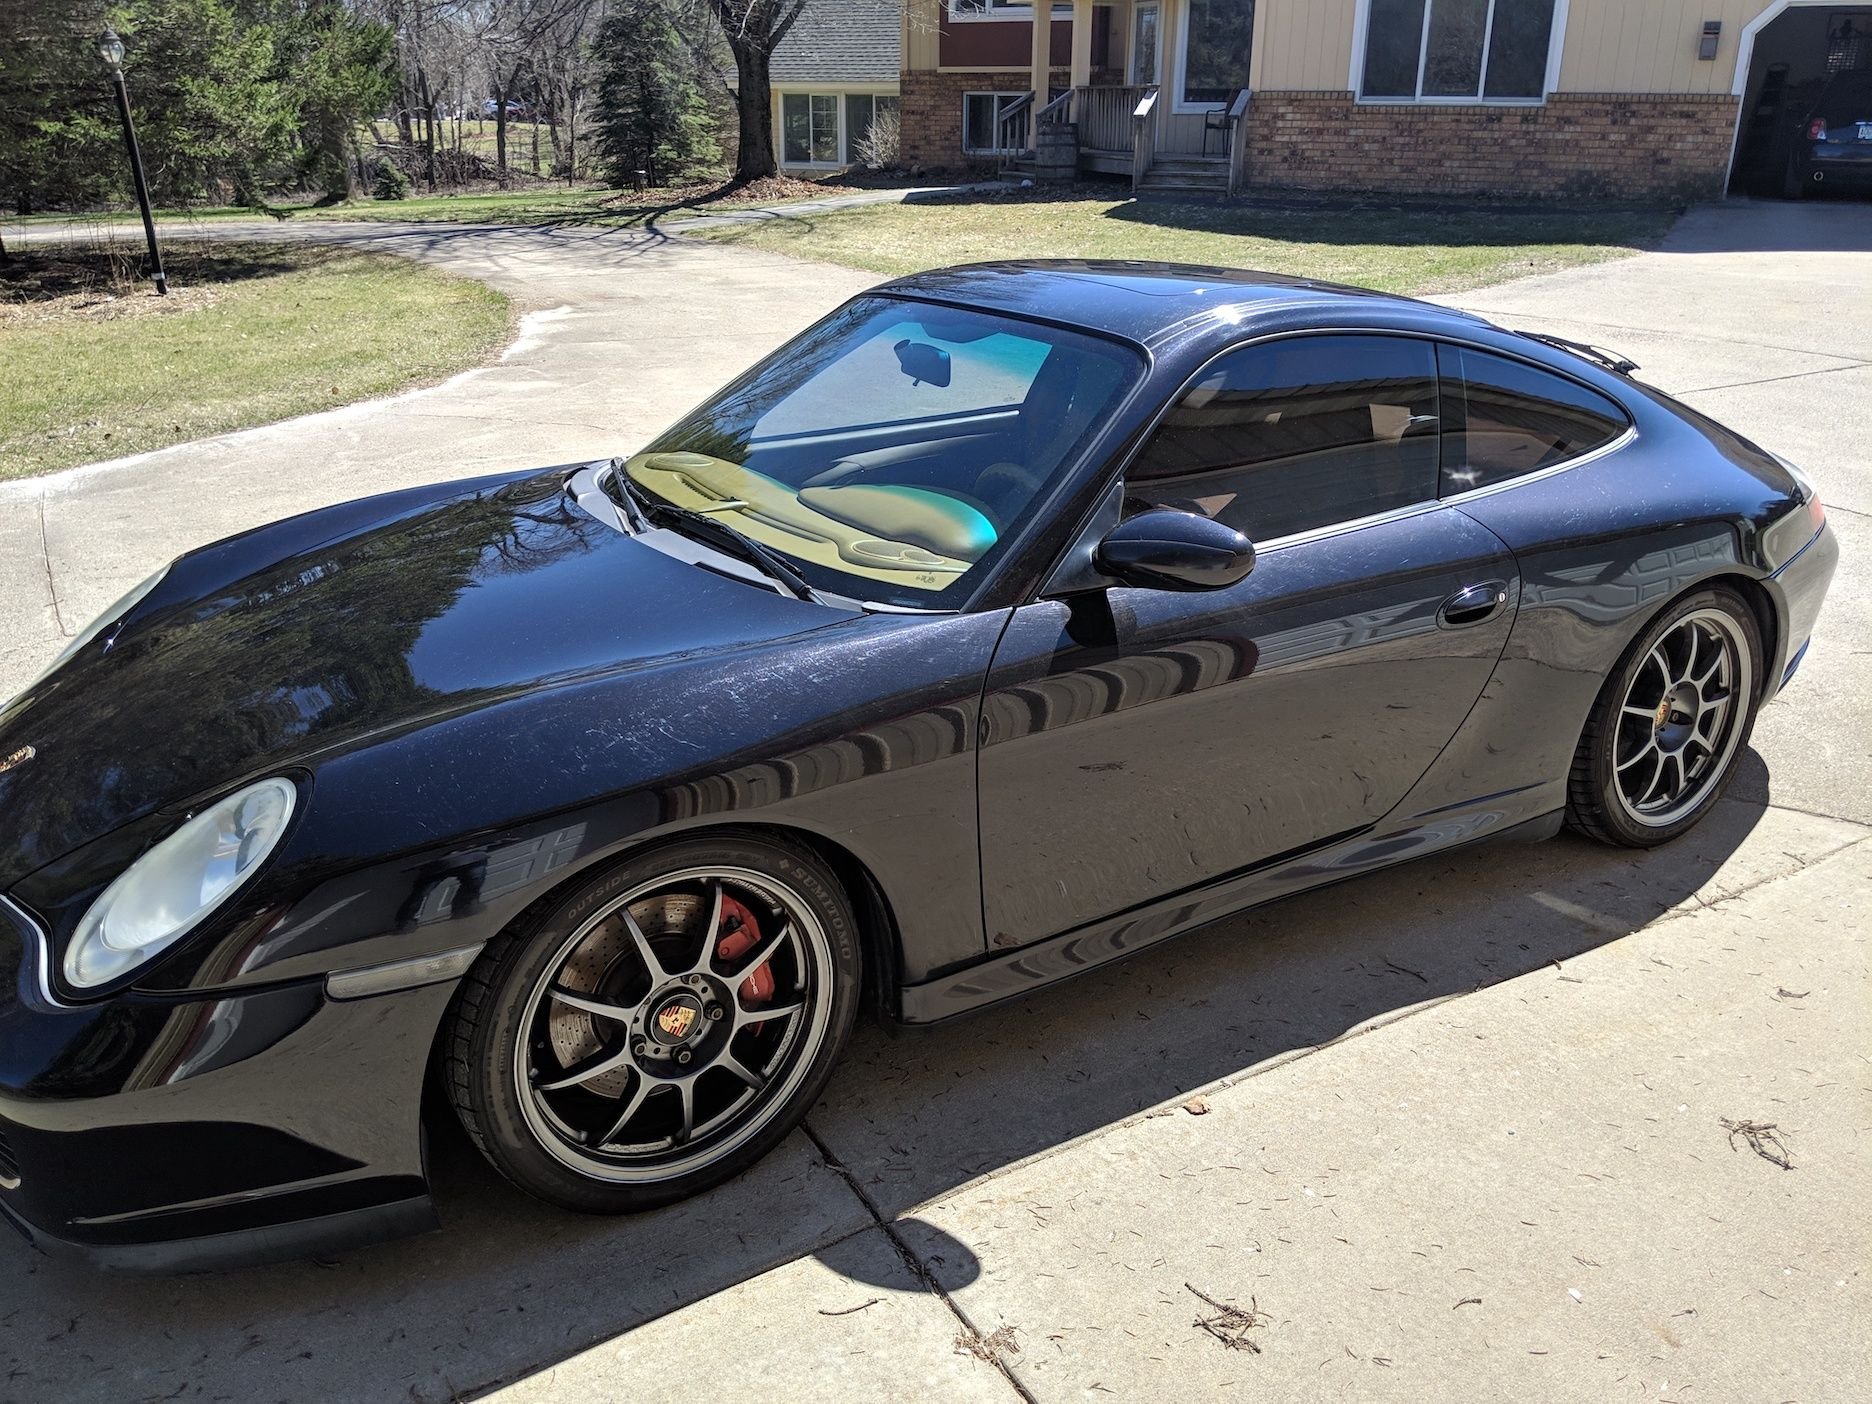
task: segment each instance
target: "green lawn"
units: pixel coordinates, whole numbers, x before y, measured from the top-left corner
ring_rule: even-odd
[[[1529,274],[1626,255],[1657,241],[1674,220],[1674,212],[1433,208],[1269,208],[1257,205],[1117,199],[1074,192],[1056,198],[1047,193],[960,196],[701,230],[702,237],[892,274],[981,260],[1028,257],[1138,259],[1225,266],[1316,277],[1399,293],[1452,292]]]
[[[131,261],[123,254],[28,250],[0,268],[0,466],[0,479],[17,478],[321,410],[435,380],[484,360],[509,339],[512,315],[507,298],[482,285],[391,256],[306,247],[172,247],[167,258],[172,296],[159,300],[144,283],[123,281]]]

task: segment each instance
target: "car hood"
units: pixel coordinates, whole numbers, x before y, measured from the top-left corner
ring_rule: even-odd
[[[844,611],[795,599],[677,560],[584,513],[565,490],[566,469],[454,483],[363,500],[293,518],[180,557],[158,587],[75,657],[0,710],[0,757],[14,760],[0,775],[0,889],[112,829],[220,788],[557,681],[651,666],[660,660],[783,637],[848,617]]]

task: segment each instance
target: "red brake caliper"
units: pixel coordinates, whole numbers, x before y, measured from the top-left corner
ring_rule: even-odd
[[[745,905],[725,894],[722,898],[721,927],[722,935],[718,938],[716,956],[720,962],[731,962],[753,949],[760,941],[760,932],[753,914]],[[758,1006],[771,1000],[777,987],[770,962],[764,962],[745,976],[739,987],[740,998],[748,1006]]]

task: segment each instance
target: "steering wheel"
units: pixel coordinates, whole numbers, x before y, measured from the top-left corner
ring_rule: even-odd
[[[1024,494],[1028,498],[1036,497],[1043,485],[1043,479],[1029,467],[1009,461],[1004,461],[992,465],[982,471],[976,482],[977,495],[997,505],[1012,491]]]

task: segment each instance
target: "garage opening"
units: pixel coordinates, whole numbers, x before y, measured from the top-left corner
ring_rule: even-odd
[[[1872,7],[1795,4],[1756,33],[1743,99],[1730,192],[1757,198],[1792,198],[1838,191],[1872,197]]]

